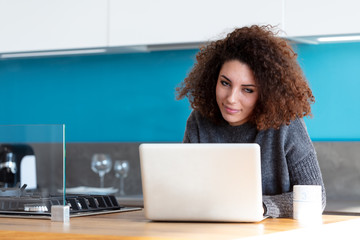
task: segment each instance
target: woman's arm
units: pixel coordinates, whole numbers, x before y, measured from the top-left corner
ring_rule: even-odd
[[[289,170],[291,186],[298,185],[322,185],[322,206],[324,210],[326,203],[326,194],[323,182],[319,165],[316,156],[315,152],[310,152],[305,158],[292,165],[291,163],[289,166]],[[270,195],[263,195],[263,202],[266,208],[266,212],[265,215],[272,217],[293,217],[293,192],[289,192],[283,194],[268,196]]]

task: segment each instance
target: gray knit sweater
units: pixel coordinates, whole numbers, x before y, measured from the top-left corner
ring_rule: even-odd
[[[261,154],[262,186],[263,198],[263,202],[265,206],[265,215],[272,217],[292,217],[293,204],[292,203],[293,195],[292,190],[294,185],[321,185],[323,190],[323,209],[325,208],[326,200],[325,190],[315,150],[307,132],[303,119],[297,119],[291,122],[289,126],[284,125],[278,130],[273,129],[258,131],[255,125],[248,123],[238,126],[231,126],[224,120],[221,124],[216,125],[205,118],[197,111],[193,111],[189,117],[187,122],[185,134],[183,142],[188,143],[256,143],[260,144]]]

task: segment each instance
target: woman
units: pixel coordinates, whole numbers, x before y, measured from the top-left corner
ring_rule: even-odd
[[[225,39],[215,41],[202,48],[196,57],[197,62],[188,76],[177,89],[179,100],[187,96],[193,110],[187,121],[184,139],[184,143],[259,143],[261,150],[261,161],[264,214],[273,217],[292,217],[293,185],[322,185],[323,209],[326,202],[325,190],[315,150],[309,137],[303,118],[305,116],[311,116],[311,105],[314,101],[314,97],[310,88],[296,59],[296,55],[288,43],[283,39],[276,37],[269,26],[252,26],[238,29],[227,35]]]

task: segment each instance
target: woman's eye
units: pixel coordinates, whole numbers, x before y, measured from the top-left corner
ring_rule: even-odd
[[[229,83],[225,81],[221,81],[221,84],[224,86],[229,86]]]
[[[253,93],[255,91],[252,89],[246,88],[243,90],[247,93]]]

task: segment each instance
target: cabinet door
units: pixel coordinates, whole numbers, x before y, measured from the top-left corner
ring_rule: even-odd
[[[104,47],[107,43],[107,1],[103,0],[0,0],[0,52],[19,52],[64,49]]]
[[[289,37],[306,36],[329,35],[360,33],[360,16],[359,12],[360,6],[360,1],[356,0],[285,0],[285,10],[284,25],[285,31]]]
[[[235,27],[240,27],[253,24],[267,24],[278,25],[281,29],[282,11],[282,0],[224,0],[220,1],[216,0],[183,0],[179,1],[159,0],[134,0],[125,2],[117,0],[110,0],[109,31],[109,46],[116,46],[166,44],[201,42],[215,39],[230,31]]]

